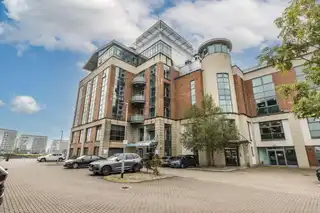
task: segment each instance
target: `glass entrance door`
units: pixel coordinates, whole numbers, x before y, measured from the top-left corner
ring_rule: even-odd
[[[270,165],[287,165],[287,163],[285,155],[284,150],[280,149],[270,149],[272,150],[268,150],[268,154],[270,163]]]
[[[268,153],[270,164],[271,165],[278,165],[277,162],[276,155],[274,150],[272,150],[270,151],[269,149]]]

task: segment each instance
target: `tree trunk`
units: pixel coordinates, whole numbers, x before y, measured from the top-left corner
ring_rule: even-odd
[[[215,166],[214,156],[214,152],[215,151],[211,150],[211,158],[212,166]]]
[[[212,166],[211,155],[211,154],[209,150],[206,150],[207,164],[208,167],[211,167]]]

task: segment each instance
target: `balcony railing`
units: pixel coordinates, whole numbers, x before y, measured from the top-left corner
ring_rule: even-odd
[[[146,83],[145,78],[142,76],[137,76],[133,78],[132,84],[135,85],[140,85],[144,86]]]
[[[130,119],[130,123],[134,123],[139,124],[144,123],[144,115],[132,115]]]
[[[131,101],[133,101],[131,102],[135,104],[138,103],[143,103],[144,104],[145,103],[145,99],[144,95],[136,94],[138,95],[133,95]]]
[[[275,106],[262,107],[257,109],[257,114],[259,115],[263,115],[276,113],[280,112],[280,108],[279,105],[273,105]]]

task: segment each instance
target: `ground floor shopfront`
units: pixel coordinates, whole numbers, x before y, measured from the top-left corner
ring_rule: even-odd
[[[294,167],[298,166],[298,162],[296,154],[294,147],[262,147],[264,148],[259,147],[258,150],[259,159],[259,163],[263,165],[287,166],[294,166]]]

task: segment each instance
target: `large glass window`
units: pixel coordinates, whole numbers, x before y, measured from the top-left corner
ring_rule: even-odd
[[[272,140],[285,139],[285,136],[282,124],[282,121],[278,120],[279,121],[275,121],[263,122],[259,123],[260,129],[261,140]]]
[[[95,104],[96,93],[98,80],[98,76],[96,76],[93,80],[92,92],[91,97],[90,103],[89,110],[88,122],[92,122],[93,120],[93,116]]]
[[[313,138],[320,138],[320,119],[314,118],[309,118],[307,119],[310,133],[312,139]]]
[[[116,45],[113,45],[113,46],[103,52],[99,53],[98,66],[99,66],[102,64],[111,57],[114,56],[123,61],[133,66],[138,66],[138,59],[139,57],[133,53]]]
[[[304,66],[299,66],[294,68],[296,72],[296,78],[298,82],[301,81],[306,81],[306,73],[303,72],[304,68]],[[309,81],[308,82],[309,84],[312,89],[316,89],[319,90],[320,88],[320,86],[319,85],[315,85],[313,82]]]
[[[266,75],[252,80],[253,90],[258,115],[269,114],[279,112],[280,110],[279,106],[276,99],[276,94],[274,84],[272,79],[272,75]]]
[[[170,71],[170,67],[168,65],[164,64],[164,78],[165,78],[169,80],[170,80],[170,73],[171,75]]]
[[[202,58],[209,54],[214,53],[229,53],[229,49],[227,45],[223,44],[211,44],[213,45],[209,45],[205,48],[204,48],[200,54],[200,55]]]
[[[191,103],[192,105],[196,104],[196,90],[195,81],[193,80],[191,81],[190,82],[190,89]]]
[[[164,117],[166,118],[170,118],[170,102],[171,98],[170,89],[170,84],[164,83]]]
[[[85,88],[81,87],[79,90],[78,98],[77,103],[76,111],[75,116],[74,126],[78,126],[79,125],[80,115],[80,110],[82,99],[83,93],[83,89]]]
[[[169,57],[171,57],[172,51],[171,47],[162,41],[158,41],[158,42],[154,44],[142,52],[141,55],[147,58],[151,58],[156,55],[160,53],[161,53]]]
[[[229,79],[229,74],[225,73],[218,73],[217,76],[218,91],[219,97],[219,105],[222,111],[225,112],[232,112],[232,102],[230,86]]]
[[[167,124],[165,124],[164,135],[165,142],[164,146],[165,144],[164,151],[165,152],[164,155],[167,156],[171,156],[172,154],[172,138],[171,129],[171,125]]]
[[[100,141],[101,139],[101,126],[97,126],[96,129],[95,141]]]
[[[115,125],[111,125],[110,138],[110,140],[115,141],[123,141],[125,136],[125,127],[123,126]]]
[[[86,88],[86,94],[84,106],[82,121],[82,125],[83,124],[87,123],[88,119],[88,110],[90,97],[91,95],[92,81],[89,81]]]
[[[150,118],[155,117],[156,113],[155,114],[156,106],[156,65],[154,65],[150,67],[150,93],[149,110],[149,116]]]
[[[91,128],[87,128],[86,133],[85,143],[86,142],[90,142],[91,140]]]
[[[115,74],[115,81],[113,93],[112,108],[112,114],[113,118],[117,119],[121,119],[123,118],[124,102],[124,97],[125,79],[125,71],[122,69],[118,67],[116,67]]]
[[[109,67],[108,67],[103,71],[102,82],[101,91],[100,102],[99,106],[98,119],[100,119],[104,117],[105,104],[106,98],[108,88],[107,81],[108,83],[109,73]]]

